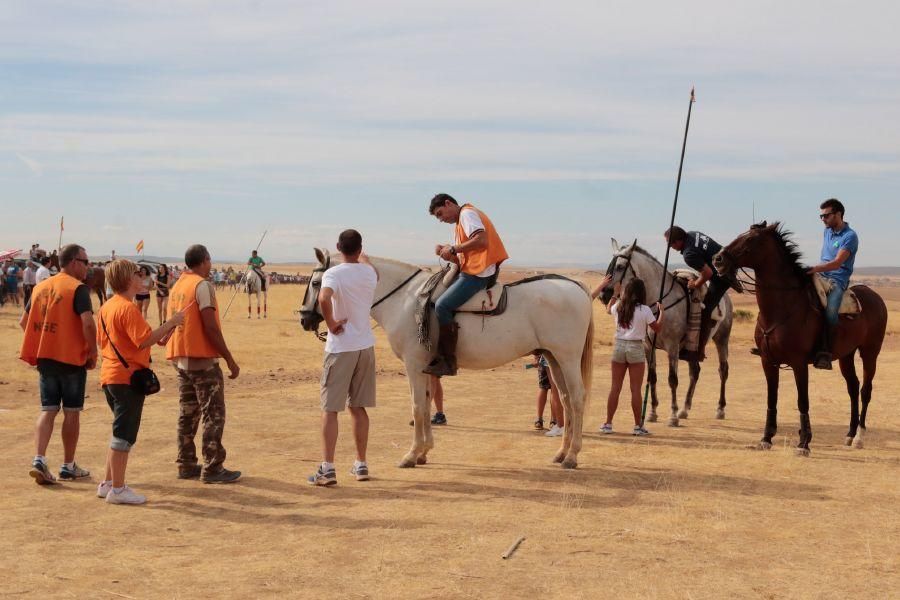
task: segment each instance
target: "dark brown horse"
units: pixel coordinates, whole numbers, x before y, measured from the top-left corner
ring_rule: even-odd
[[[768,386],[768,408],[765,428],[759,449],[770,449],[776,432],[778,389],[780,366],[785,364],[793,370],[798,394],[798,408],[800,415],[798,454],[807,456],[812,435],[809,417],[808,370],[823,328],[824,310],[814,290],[812,278],[799,261],[800,255],[788,232],[782,230],[779,223],[768,225],[762,222],[737,238],[715,257],[714,264],[721,275],[734,275],[738,268],[744,267],[754,269],[759,314],[756,325],[755,336]],[[841,317],[831,354],[838,359],[850,398],[851,413],[850,426],[845,443],[861,449],[867,409],[872,393],[872,384],[887,325],[887,309],[881,297],[866,285],[851,286],[861,305],[861,313],[853,318]],[[863,363],[863,382],[861,390],[853,361],[858,349]],[[861,391],[863,412],[858,411]]]
[[[102,307],[107,298],[106,293],[105,274],[103,266],[93,266],[88,268],[87,274],[85,278],[84,283],[89,286],[90,290],[96,294]]]

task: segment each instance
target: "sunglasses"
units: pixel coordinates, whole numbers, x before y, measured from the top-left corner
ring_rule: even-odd
[[[86,266],[88,266],[90,263],[91,262],[87,259],[75,258],[74,260],[78,262],[80,262]]]
[[[820,220],[824,220],[828,217],[835,214],[834,212],[829,212],[827,213],[823,213],[819,215]]]

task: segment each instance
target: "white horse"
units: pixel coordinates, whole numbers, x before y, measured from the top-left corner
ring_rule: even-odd
[[[665,351],[668,355],[669,369],[668,382],[672,393],[671,416],[667,425],[678,426],[679,420],[688,418],[701,368],[699,362],[689,361],[689,385],[683,409],[679,411],[677,397],[679,353],[687,330],[687,312],[690,300],[684,287],[676,281],[672,274],[667,272],[665,278],[665,292],[662,303],[665,309],[665,320],[662,328],[656,337],[656,347]],[[655,302],[660,296],[660,282],[663,272],[663,265],[651,255],[637,245],[636,240],[628,246],[621,246],[612,238],[613,259],[606,274],[613,276],[613,281],[625,283],[636,277],[644,280],[648,302]],[[726,402],[725,389],[729,373],[728,346],[733,320],[733,307],[730,299],[726,294],[723,299],[725,315],[715,324],[710,337],[715,344],[719,360],[720,394],[716,415],[716,419],[724,419]],[[652,402],[647,419],[651,422],[657,421],[658,400],[656,390],[657,375],[655,362],[649,341],[645,339],[645,348],[648,358],[648,381],[650,385]],[[607,302],[612,293],[612,285],[605,292],[603,300]]]
[[[583,416],[591,385],[593,325],[591,299],[586,289],[576,281],[560,279],[543,279],[511,287],[507,291],[507,308],[501,315],[492,316],[458,313],[456,319],[460,327],[457,349],[457,360],[461,368],[482,370],[494,368],[539,350],[547,357],[553,377],[559,388],[565,412],[565,430],[561,447],[553,459],[565,468],[575,468],[582,443]],[[404,363],[410,387],[414,422],[414,439],[410,449],[398,464],[401,468],[427,463],[426,455],[434,446],[430,420],[429,377],[422,372],[433,356],[419,341],[415,314],[419,289],[432,274],[413,265],[387,259],[371,257],[371,262],[380,274],[371,315],[384,330],[394,354]],[[301,307],[301,324],[306,331],[317,331],[323,319],[318,308],[317,299],[323,272],[334,264],[327,251],[315,249],[319,266],[313,271]],[[432,317],[431,330],[436,332],[436,320]],[[480,302],[478,295],[472,302]],[[479,293],[487,299],[486,292]]]
[[[248,295],[248,319],[251,318],[252,295],[256,295],[257,307],[257,318],[260,318],[261,295],[262,297],[263,317],[267,319],[267,290],[263,288],[262,279],[258,273],[253,269],[249,268],[245,276],[245,288]]]

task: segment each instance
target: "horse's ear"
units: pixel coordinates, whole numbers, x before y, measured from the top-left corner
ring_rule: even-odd
[[[314,248],[315,255],[319,263],[320,264],[324,265],[326,261],[325,254],[322,249],[318,248]]]
[[[611,244],[612,250],[614,254],[618,252],[620,248],[619,244],[615,238],[611,238]]]
[[[629,254],[633,252],[637,244],[637,240],[635,238],[634,241],[630,244],[628,248],[628,252]]]

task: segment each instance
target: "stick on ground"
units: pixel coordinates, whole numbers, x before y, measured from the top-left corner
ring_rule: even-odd
[[[510,558],[520,545],[526,538],[524,536],[520,536],[502,555],[502,559],[506,560]]]

